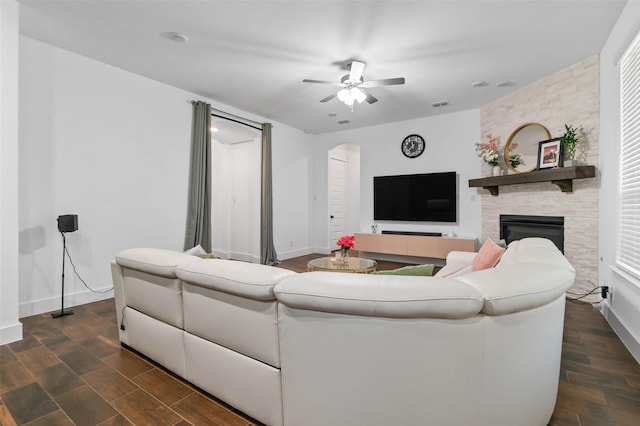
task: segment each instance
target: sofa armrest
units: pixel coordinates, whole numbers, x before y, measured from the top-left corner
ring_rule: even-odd
[[[483,296],[485,300],[482,312],[492,316],[504,315],[536,308],[549,304],[565,293],[573,285],[575,278],[575,271],[569,264],[563,265],[556,265],[548,263],[521,262],[504,266],[500,268],[491,268],[464,275],[456,279],[476,288]]]

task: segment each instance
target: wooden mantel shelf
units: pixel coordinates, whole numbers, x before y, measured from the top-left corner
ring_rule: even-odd
[[[567,167],[553,168],[542,170],[537,170],[525,173],[520,173],[502,176],[478,178],[469,180],[469,187],[481,187],[490,191],[491,194],[497,196],[499,193],[499,187],[505,185],[521,184],[545,182],[550,182],[559,186],[562,192],[573,192],[573,179],[595,178],[595,166],[576,166],[574,167]]]

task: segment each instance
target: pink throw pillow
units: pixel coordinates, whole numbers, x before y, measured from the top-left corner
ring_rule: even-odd
[[[474,258],[471,265],[471,270],[476,271],[491,268],[496,264],[505,250],[505,249],[497,245],[494,241],[489,238],[487,238],[478,253]]]

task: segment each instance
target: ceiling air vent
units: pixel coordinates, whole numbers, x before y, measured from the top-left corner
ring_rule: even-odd
[[[336,123],[343,125],[345,124],[349,124],[351,122],[348,120],[341,120]]]

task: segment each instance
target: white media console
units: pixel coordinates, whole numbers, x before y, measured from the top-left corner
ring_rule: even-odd
[[[450,251],[475,251],[475,239],[455,237],[418,235],[409,233],[391,234],[355,233],[355,249],[361,252],[365,252],[440,259],[445,259]]]

